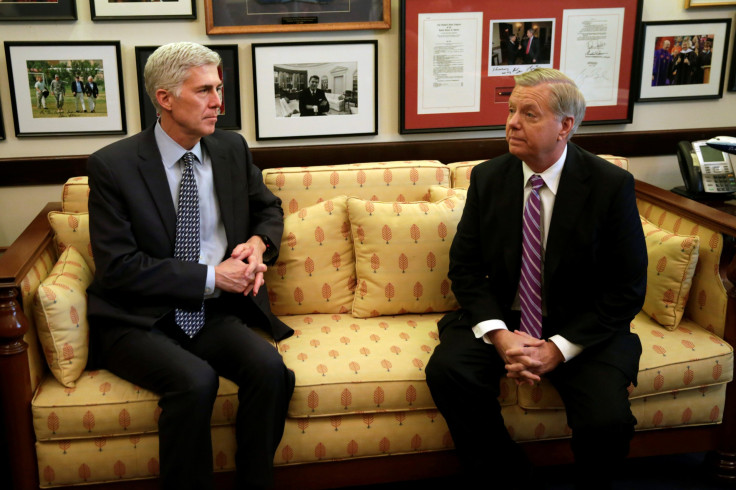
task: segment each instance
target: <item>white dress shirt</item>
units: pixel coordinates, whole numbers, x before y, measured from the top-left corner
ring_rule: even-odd
[[[222,220],[214,186],[211,160],[199,142],[190,150],[185,149],[173,140],[157,122],[154,131],[156,142],[162,159],[175,209],[178,211],[179,191],[183,168],[182,158],[187,151],[191,151],[195,155],[194,174],[198,190],[200,214],[200,255],[199,262],[208,266],[204,295],[205,298],[219,296],[219,290],[215,290],[215,267],[223,260],[227,247],[227,238]]]
[[[556,195],[567,154],[566,146],[561,156],[552,166],[539,175],[544,181],[545,185],[539,191],[542,205],[541,220],[542,246],[542,271],[544,267],[544,259],[549,229],[553,212]],[[499,319],[492,319],[480,322],[472,328],[476,338],[482,338],[487,343],[492,343],[486,334],[497,329],[507,329],[505,322]],[[581,345],[572,343],[560,335],[553,335],[549,340],[555,344],[561,352],[566,361],[571,359],[580,353],[583,349]],[[527,201],[532,189],[529,179],[534,173],[526,163],[522,162],[524,188],[523,203]],[[512,306],[513,310],[521,310],[518,289]],[[543,316],[547,314],[544,295],[542,301]]]

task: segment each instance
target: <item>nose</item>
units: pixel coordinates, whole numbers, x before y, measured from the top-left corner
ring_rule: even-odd
[[[209,96],[209,103],[210,107],[218,107],[222,104],[220,97],[218,93],[217,88],[214,88],[210,91]]]
[[[508,117],[507,120],[507,125],[518,129],[520,120],[519,114],[516,110],[515,112],[510,112]]]

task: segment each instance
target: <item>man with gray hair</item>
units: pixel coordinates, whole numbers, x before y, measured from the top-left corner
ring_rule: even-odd
[[[213,489],[213,457],[210,423],[220,375],[239,385],[236,433],[238,448],[235,459],[239,488],[271,487],[273,456],[283,433],[286,412],[294,385],[294,376],[273,346],[252,329],[257,326],[279,340],[294,332],[271,313],[263,277],[267,264],[276,260],[283,230],[281,202],[266,188],[242,135],[215,129],[220,99],[219,55],[202,45],[183,42],[161,46],[148,58],[144,71],[146,90],[161,117],[152,127],[97,151],[88,159],[90,236],[97,271],[88,291],[88,315],[90,322],[90,363],[160,395],[159,442],[161,486],[172,489]]]
[[[505,130],[510,153],[477,165],[472,172],[465,208],[451,247],[449,276],[461,309],[447,314],[439,323],[440,341],[426,368],[427,381],[437,406],[446,419],[459,455],[472,481],[489,474],[500,487],[528,488],[534,485],[530,463],[506,430],[498,400],[500,376],[507,376],[519,383],[538,383],[542,375],[555,386],[564,403],[576,462],[575,475],[578,488],[604,489],[627,454],[636,421],[629,406],[627,387],[636,382],[641,346],[638,336],[630,332],[630,322],[643,306],[646,284],[647,254],[634,194],[634,179],[629,173],[569,142],[584,116],[586,102],[574,82],[556,69],[537,69],[516,77]]]

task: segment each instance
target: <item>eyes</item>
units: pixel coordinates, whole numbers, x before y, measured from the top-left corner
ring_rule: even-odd
[[[531,110],[527,109],[525,110],[521,110],[520,113],[524,118],[530,120],[534,120],[538,117],[537,113]],[[509,118],[513,116],[517,111],[516,107],[509,106]]]

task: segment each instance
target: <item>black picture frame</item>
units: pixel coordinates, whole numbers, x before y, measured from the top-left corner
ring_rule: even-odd
[[[735,42],[731,49],[732,52],[731,57],[731,62],[727,90],[730,92],[736,92],[736,48],[736,44]]]
[[[121,45],[119,41],[89,41],[85,42],[55,41],[17,42],[7,41],[5,45],[5,51],[16,137],[57,136],[116,135],[127,134],[126,126],[121,55]],[[71,83],[78,74],[81,80],[92,76],[99,90],[94,99],[96,110],[85,111],[91,99],[84,93],[80,99],[72,96]],[[44,110],[39,110],[33,80],[40,76],[50,92],[46,98],[50,105]],[[51,88],[51,80],[55,74],[60,77],[62,96],[57,100]]]
[[[641,24],[640,63],[638,73],[637,102],[715,99],[722,98],[725,75],[725,71],[731,33],[731,18],[703,19],[645,22]],[[692,50],[699,67],[707,67],[702,72],[702,80],[698,82],[700,75],[689,75],[686,80],[681,69],[678,76],[672,66],[666,69],[661,66],[665,63],[654,63],[666,41],[671,43],[670,53],[679,53],[676,43],[679,38],[684,45],[683,37],[692,44],[692,38],[698,38],[698,44],[711,45],[710,64],[704,66],[700,60],[700,46],[697,53]]]
[[[48,21],[71,20],[77,20],[76,0],[58,0],[55,2],[16,2],[0,3],[0,21]]]
[[[4,141],[6,138],[2,114],[2,107],[0,102],[0,141]]]
[[[378,131],[378,62],[378,42],[374,40],[346,41],[252,44],[252,53],[254,84],[254,103],[257,140],[376,135]],[[300,100],[308,84],[308,80],[315,76],[320,78],[318,99],[324,94],[324,99],[317,104],[301,104]]]
[[[196,19],[196,0],[168,0],[161,2],[111,2],[107,0],[89,0],[92,21],[127,20]]]
[[[241,113],[238,52],[238,45],[207,45],[207,47],[218,53],[222,59],[223,89],[223,94],[225,113],[218,115],[217,128],[230,130],[241,129]],[[159,46],[135,46],[139,103],[141,123],[141,129],[145,129],[157,121],[157,116],[154,106],[145,90],[144,75],[144,70],[147,59]]]

